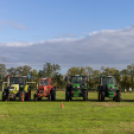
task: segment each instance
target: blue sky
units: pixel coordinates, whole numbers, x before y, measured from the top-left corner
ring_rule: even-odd
[[[37,69],[41,69],[45,62],[57,63],[61,65],[65,69],[66,69],[72,66],[77,66],[88,65],[94,68],[98,68],[99,69],[101,65],[117,67],[117,68],[122,69],[122,65],[125,68],[127,64],[131,64],[133,61],[130,54],[127,58],[122,59],[127,47],[128,51],[133,49],[130,47],[133,43],[133,31],[134,19],[133,15],[134,11],[134,0],[125,0],[65,0],[18,0],[0,0],[0,46],[1,58],[0,62],[5,63],[16,63],[14,64],[6,64],[9,66],[13,66],[19,62],[22,62],[19,64],[31,64]],[[85,51],[87,50],[90,52],[92,48],[94,52],[100,50],[100,45],[102,49],[110,48],[108,45],[106,48],[105,43],[110,44],[113,38],[114,37],[116,38],[113,44],[110,45],[112,46],[116,45],[110,49],[113,51],[110,55],[106,52],[110,50],[104,50],[102,58],[109,57],[99,64],[99,59],[93,55],[85,55]],[[49,53],[42,55],[42,57],[35,55],[34,50],[35,48],[37,54],[40,53],[42,48]],[[117,56],[121,58],[117,60],[112,53],[119,49],[121,54]],[[81,49],[84,44],[88,49],[84,50]],[[49,54],[55,56],[55,61],[52,56],[47,57]],[[125,47],[120,45],[124,42],[126,42]],[[83,59],[85,56],[90,57],[84,61]],[[59,55],[61,51],[66,51],[66,54],[62,53]],[[80,58],[75,64],[76,57]],[[34,66],[36,63],[40,64],[40,66]],[[71,48],[72,50],[65,48],[67,47]],[[113,34],[111,34],[111,30],[113,30]],[[95,45],[95,49],[91,47]],[[30,57],[26,57],[30,53]],[[27,52],[28,48],[31,49]],[[78,45],[72,45],[76,43]],[[1,53],[3,49],[4,53]],[[88,61],[89,58],[92,61]],[[107,62],[109,59],[111,62]],[[34,60],[31,58],[35,57]],[[123,38],[125,40],[122,42]],[[77,47],[77,50],[74,49]],[[72,54],[70,57],[70,53]]]

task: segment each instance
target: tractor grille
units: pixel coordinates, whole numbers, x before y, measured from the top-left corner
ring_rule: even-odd
[[[80,89],[81,88],[74,88],[72,89],[76,91]]]
[[[44,89],[39,89],[39,94],[44,94]]]

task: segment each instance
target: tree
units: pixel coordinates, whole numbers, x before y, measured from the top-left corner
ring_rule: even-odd
[[[5,64],[0,64],[0,75],[3,76],[6,74],[7,70],[6,69]]]
[[[8,69],[7,68],[8,75],[15,76],[17,75],[17,71],[16,68],[12,67]]]

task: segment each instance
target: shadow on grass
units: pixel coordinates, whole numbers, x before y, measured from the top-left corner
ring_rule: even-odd
[[[74,98],[70,101],[66,101],[65,99],[56,99],[55,101],[51,101],[47,100],[47,98],[44,99],[44,98],[41,100],[34,101],[32,98],[30,101],[24,101],[27,102],[101,102],[97,100],[99,99],[94,98],[96,99],[90,99],[90,97],[87,101],[83,101],[83,99],[81,99]],[[134,99],[121,99],[121,102],[134,102]],[[8,102],[22,102],[18,100],[20,99],[16,99],[15,101],[9,100],[6,101]],[[117,102],[112,100],[112,99],[107,100],[105,99],[106,100],[102,102]],[[0,100],[0,102],[7,102],[5,101],[4,101]]]

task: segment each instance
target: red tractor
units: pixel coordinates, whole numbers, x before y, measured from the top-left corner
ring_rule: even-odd
[[[34,99],[35,101],[43,99],[41,98],[43,97],[48,97],[48,100],[51,101],[51,100],[54,101],[56,100],[56,90],[52,85],[52,80],[49,78],[40,78],[39,81],[39,85],[37,91],[36,95],[35,93],[34,95]]]

